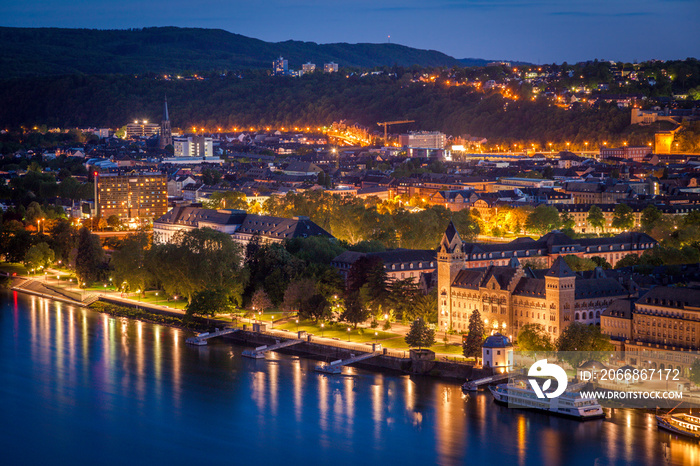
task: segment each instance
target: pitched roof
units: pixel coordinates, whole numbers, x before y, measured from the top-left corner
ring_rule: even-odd
[[[550,268],[546,273],[545,276],[561,278],[570,277],[575,277],[575,274],[565,261],[563,257],[559,255]]]

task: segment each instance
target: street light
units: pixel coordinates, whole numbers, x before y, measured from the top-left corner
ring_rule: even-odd
[[[323,338],[323,335],[325,324],[323,323],[321,323],[321,328],[322,336]]]
[[[348,343],[350,340],[350,331],[351,331],[350,327],[347,327],[347,329]]]
[[[297,319],[299,318],[295,319],[297,328],[297,334],[299,331],[299,319]]]

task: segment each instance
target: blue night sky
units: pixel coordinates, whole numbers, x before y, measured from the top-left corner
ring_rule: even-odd
[[[392,42],[419,48],[439,50],[457,58],[473,57],[491,59],[523,60],[536,63],[573,62],[596,58],[629,61],[651,59],[678,59],[700,56],[700,0],[433,0],[354,0],[350,1],[286,0],[257,1],[217,0],[38,0],[0,1],[0,25],[24,27],[55,27],[117,29],[152,26],[169,26],[217,28],[268,41],[301,40],[323,43],[342,42],[385,42],[390,34]]]

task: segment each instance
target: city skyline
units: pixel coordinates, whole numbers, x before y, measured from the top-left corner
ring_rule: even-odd
[[[413,0],[402,2],[387,0],[376,2],[361,1],[349,3],[308,1],[303,3],[270,1],[259,4],[206,0],[200,3],[196,13],[190,10],[190,4],[182,1],[144,3],[128,0],[115,9],[113,4],[99,0],[86,9],[80,2],[30,1],[0,6],[1,25],[15,27],[50,27],[116,29],[162,26],[217,28],[271,42],[297,40],[324,43],[380,43],[389,41],[416,48],[437,50],[457,58],[524,61],[533,63],[572,62],[600,59],[632,62],[653,59],[680,59],[697,56],[700,34],[693,26],[700,18],[700,10],[694,2],[685,0],[658,0],[599,2],[582,2],[509,0],[498,2],[463,1],[445,1],[428,5]]]

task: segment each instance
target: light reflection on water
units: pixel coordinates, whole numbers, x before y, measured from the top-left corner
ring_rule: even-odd
[[[235,463],[375,464],[379,463],[474,464],[497,460],[499,464],[536,465],[588,464],[609,465],[700,464],[700,446],[658,431],[652,414],[617,409],[608,420],[583,423],[496,406],[487,394],[463,394],[457,383],[349,368],[341,377],[314,373],[315,361],[279,354],[270,355],[269,360],[242,359],[240,347],[221,342],[205,347],[188,347],[182,330],[125,320],[38,298],[4,292],[0,310],[0,395],[4,401],[0,440],[5,464],[76,462],[76,458],[98,458],[101,464],[162,462],[232,461],[231,451],[235,451]]]

